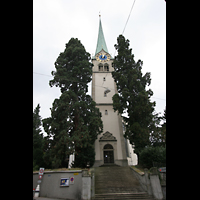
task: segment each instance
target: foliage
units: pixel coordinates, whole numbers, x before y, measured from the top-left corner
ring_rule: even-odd
[[[161,146],[153,147],[154,146],[149,146],[145,148],[140,152],[139,161],[139,165],[143,166],[144,168],[148,168],[148,169],[152,167],[153,167],[153,162],[164,163],[166,163],[166,148]]]
[[[81,148],[81,150],[76,154],[76,158],[72,166],[72,167],[76,168],[78,166],[82,168],[88,167],[88,168],[92,166],[93,166],[93,165],[95,161],[95,153],[94,146],[90,145],[90,147],[88,144],[88,146]]]
[[[163,123],[161,126],[161,131],[162,141],[166,146],[166,106],[164,112],[164,113],[162,117]]]
[[[144,147],[150,144],[149,138],[152,127],[153,113],[155,105],[155,102],[150,102],[150,98],[153,94],[153,91],[150,89],[146,90],[146,86],[149,86],[151,82],[150,74],[148,71],[144,76],[141,71],[143,63],[141,60],[135,61],[132,53],[132,49],[129,49],[129,40],[124,37],[123,35],[119,35],[117,39],[117,44],[115,44],[116,51],[118,49],[118,54],[115,58],[113,62],[114,71],[111,73],[116,83],[118,94],[113,95],[113,107],[116,112],[117,110],[119,114],[123,114],[126,110],[129,117],[124,117],[125,124],[126,126],[125,137],[129,139],[131,143],[135,145],[135,153],[139,153]]]
[[[49,82],[50,86],[60,87],[62,93],[59,99],[55,99],[51,111],[51,117],[43,120],[44,129],[47,134],[45,145],[45,154],[44,156],[45,162],[53,168],[63,167],[67,167],[69,155],[75,151],[75,167],[86,167],[87,163],[83,164],[79,155],[81,154],[88,162],[94,158],[94,148],[92,148],[97,137],[103,130],[103,125],[101,119],[101,114],[96,106],[96,104],[89,95],[85,95],[88,90],[87,83],[91,82],[92,70],[92,63],[89,62],[90,58],[90,54],[86,52],[84,47],[78,39],[71,38],[69,42],[66,45],[64,52],[60,54],[55,63],[56,71],[52,72],[54,79]],[[88,154],[86,148],[90,149],[93,153]]]
[[[39,166],[35,163],[35,160],[33,160],[33,171],[35,171],[39,170]]]
[[[151,133],[150,139],[151,143],[151,145],[156,146],[161,146],[165,147],[166,143],[166,108],[165,108],[163,116],[159,117],[158,114],[155,114],[153,118],[154,125],[153,123],[153,129]],[[162,122],[164,123],[160,124],[162,120]]]
[[[51,73],[54,77],[54,79],[49,82],[49,84],[52,88],[52,86],[60,87],[61,92],[72,90],[73,91],[78,95],[79,95],[78,91],[79,92],[87,93],[88,89],[87,84],[91,81],[92,69],[93,63],[89,62],[90,58],[90,53],[86,52],[84,47],[78,39],[71,38],[69,42],[66,45],[64,52],[60,53],[55,63],[54,63],[56,70],[57,71],[52,71]]]
[[[43,136],[41,132],[40,125],[41,127],[41,118],[39,114],[40,110],[40,105],[38,104],[34,110],[33,115],[33,168],[35,169],[39,167],[39,166],[43,166]]]

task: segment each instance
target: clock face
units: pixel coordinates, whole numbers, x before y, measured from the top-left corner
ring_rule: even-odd
[[[96,60],[100,62],[105,62],[109,60],[110,60],[110,55],[107,53],[99,53],[97,54],[96,55]]]

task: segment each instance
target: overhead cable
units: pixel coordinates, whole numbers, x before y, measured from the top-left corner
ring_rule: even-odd
[[[68,78],[68,81],[82,83],[86,84],[90,84],[92,83],[87,83],[83,82],[70,80]],[[34,72],[33,73],[40,75],[52,77],[52,76],[40,73]],[[107,90],[107,88],[102,86],[103,85],[99,86],[101,85],[95,85],[93,86],[104,88],[105,89],[106,88]],[[166,101],[166,99],[163,99],[155,97],[150,97],[153,98]],[[110,90],[116,91],[114,90],[116,89],[110,88],[108,89]]]
[[[131,8],[130,12],[128,17],[124,28],[122,34],[122,36],[124,32],[129,19],[134,5],[136,0],[134,0],[134,1]]]

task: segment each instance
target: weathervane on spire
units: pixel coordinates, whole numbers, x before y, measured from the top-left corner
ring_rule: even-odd
[[[99,12],[99,17],[101,17],[100,10]]]

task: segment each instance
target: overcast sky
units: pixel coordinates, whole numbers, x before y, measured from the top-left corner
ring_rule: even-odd
[[[87,52],[94,55],[96,48],[99,24],[99,10],[101,14],[101,19],[104,35],[109,53],[114,56],[115,50],[114,46],[117,42],[117,37],[122,33],[134,0],[72,0],[33,0],[33,73],[33,88],[33,109],[40,103],[40,114],[42,118],[50,117],[50,109],[55,98],[59,98],[61,93],[59,88],[49,86],[49,80],[52,80],[51,71],[55,71],[54,63],[59,55],[59,53],[64,51],[66,43],[73,37],[79,39],[84,46]],[[152,83],[149,87],[153,90],[154,94],[151,100],[156,102],[155,110],[163,114],[166,104],[166,4],[165,0],[136,0],[134,6],[124,33],[124,37],[130,41],[130,47],[136,61],[140,58],[143,62],[142,73],[151,72]],[[91,96],[91,82],[89,85],[89,93]],[[38,73],[45,75],[35,74]]]

